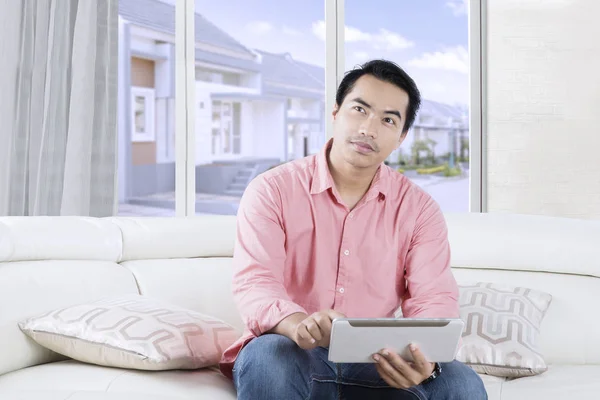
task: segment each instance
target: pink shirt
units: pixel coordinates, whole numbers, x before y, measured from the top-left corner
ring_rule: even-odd
[[[250,183],[240,203],[234,257],[233,295],[246,327],[244,334],[236,343],[224,352],[220,365],[221,371],[230,378],[233,364],[241,348],[251,340],[276,326],[282,319],[296,312],[312,313],[331,308],[350,317],[392,317],[401,304],[404,317],[459,317],[458,287],[450,268],[450,251],[445,220],[437,203],[425,192],[403,175],[382,164],[365,196],[351,212],[343,203],[333,183],[325,156],[329,141],[319,154],[284,164],[259,176]]]

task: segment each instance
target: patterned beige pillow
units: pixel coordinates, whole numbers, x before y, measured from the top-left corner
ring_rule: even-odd
[[[537,375],[547,371],[547,366],[538,347],[541,323],[553,297],[549,294],[522,287],[514,287],[481,282],[470,285],[460,285],[460,316],[465,322],[465,329],[462,336],[462,344],[455,359],[471,366],[476,372],[503,377],[517,377]]]
[[[113,367],[146,370],[197,369],[217,364],[224,350],[232,344],[241,335],[236,329],[220,320],[203,314],[168,304],[141,295],[128,295],[85,304],[81,304],[49,312],[43,315],[27,319],[19,324],[21,330],[42,346],[73,359],[88,363]]]

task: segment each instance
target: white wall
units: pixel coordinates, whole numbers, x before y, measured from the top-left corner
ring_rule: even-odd
[[[247,102],[242,104],[241,105],[240,115],[241,125],[240,129],[242,157],[247,158],[254,157],[254,138],[256,134],[256,127],[254,121],[254,102]]]
[[[139,51],[157,55],[160,53],[157,47],[156,41],[154,39],[132,35],[130,44],[132,50],[137,50]]]
[[[196,142],[195,156],[196,165],[206,164],[212,161],[211,135],[212,129],[212,103],[210,93],[206,90],[204,82],[196,82],[195,120]]]
[[[259,88],[262,86],[261,75],[258,73],[251,72],[253,73],[242,74],[241,77],[241,84],[243,87],[254,88]]]
[[[287,135],[287,128],[284,124],[284,110],[285,102],[253,102],[254,119],[253,154],[255,157],[268,158],[278,158],[283,161],[286,157],[287,149],[285,145],[285,138]]]
[[[222,155],[213,157],[212,152],[211,136],[212,128],[212,104],[211,93],[257,93],[256,89],[217,84],[200,81],[196,81],[196,100],[195,104],[196,110],[195,128],[196,132],[196,165],[212,162],[213,158],[222,159]],[[242,105],[242,125],[246,122],[248,113],[245,109],[245,105]],[[244,140],[244,133],[242,130],[242,155],[246,155],[246,149]],[[199,108],[202,102],[203,108]]]
[[[600,25],[597,20],[600,13],[600,0],[488,0],[487,36],[487,130],[487,205],[490,212],[512,212],[582,218],[600,218]]]

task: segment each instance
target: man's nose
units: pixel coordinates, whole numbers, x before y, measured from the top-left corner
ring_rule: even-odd
[[[379,125],[379,123],[377,117],[373,116],[369,116],[361,125],[360,132],[363,135],[368,136],[372,138],[376,138],[378,133]]]

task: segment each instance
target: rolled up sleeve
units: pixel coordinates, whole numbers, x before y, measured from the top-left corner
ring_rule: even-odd
[[[234,299],[245,325],[257,337],[275,327],[280,321],[292,314],[299,312],[306,313],[305,309],[292,301],[284,285],[284,270],[286,257],[285,242],[281,209],[281,201],[278,191],[264,178],[259,176],[250,183],[241,199],[237,217],[236,240],[233,259],[234,273],[232,282]]]
[[[435,201],[428,197],[417,218],[413,236],[407,256],[405,268],[406,292],[402,304],[402,312],[405,317],[414,318],[459,318],[458,286],[450,267],[451,254],[446,223],[443,214]]]

